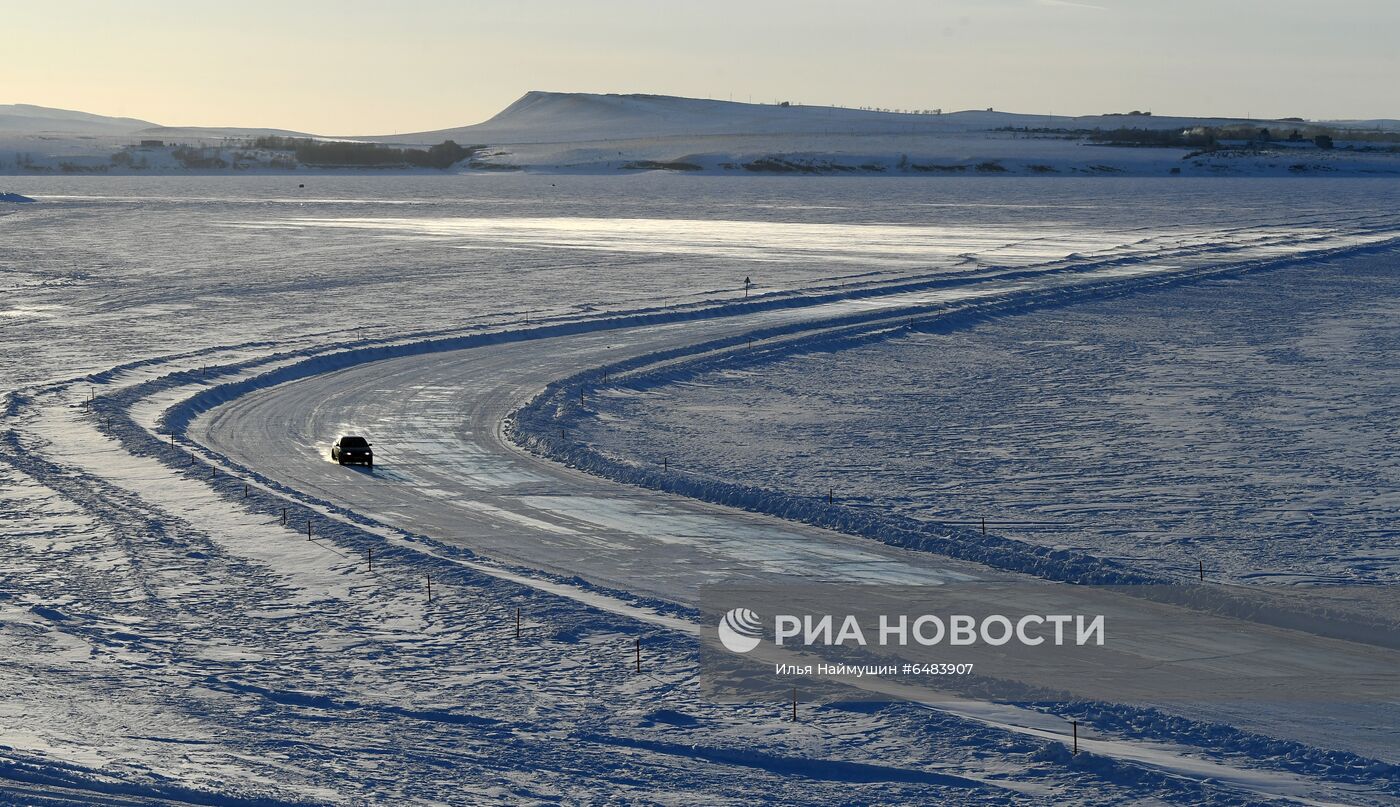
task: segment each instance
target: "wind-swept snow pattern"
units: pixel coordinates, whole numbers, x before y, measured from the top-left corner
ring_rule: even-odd
[[[1065,186],[1059,199],[1018,183],[938,197],[886,184],[680,186],[658,177],[620,181],[507,177],[467,186],[346,178],[302,194],[273,178],[211,184],[172,179],[101,185],[57,179],[34,183],[41,203],[1,215],[5,394],[0,463],[0,682],[13,696],[0,705],[0,801],[41,804],[263,804],[602,801],[686,802],[1253,803],[1266,800],[1382,804],[1397,798],[1395,761],[1205,721],[1106,704],[802,705],[794,723],[787,703],[713,704],[696,697],[693,584],[772,569],[926,583],[1006,572],[991,558],[959,559],[616,484],[511,448],[500,422],[525,403],[513,436],[578,465],[598,453],[579,440],[575,392],[607,389],[662,366],[732,361],[736,349],[787,352],[815,343],[876,350],[886,329],[921,335],[920,322],[1134,294],[1143,287],[1223,277],[1262,277],[1282,265],[1388,251],[1400,232],[1387,186],[1333,186],[1350,204],[1272,205],[1292,185],[1242,186],[1230,202],[1191,186]],[[354,428],[375,440],[375,470],[339,468],[323,455],[335,430]],[[1083,753],[1070,756],[1068,719],[1079,719]],[[829,250],[804,250],[796,243],[824,238]]]

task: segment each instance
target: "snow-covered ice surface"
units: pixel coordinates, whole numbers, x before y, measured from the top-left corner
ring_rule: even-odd
[[[1058,180],[1050,185],[1007,178],[985,183],[951,178],[937,184],[898,180],[675,177],[649,175],[620,178],[561,177],[192,177],[26,178],[23,190],[42,202],[0,211],[5,250],[0,256],[0,324],[7,345],[0,367],[11,387],[52,376],[101,370],[120,362],[164,352],[263,339],[317,338],[323,341],[526,316],[732,298],[748,275],[762,292],[1031,264],[1077,255],[1099,257],[1190,249],[1202,251],[1261,236],[1295,241],[1335,225],[1389,219],[1398,194],[1396,183],[1380,180],[1251,181],[1183,180]],[[363,227],[347,228],[345,218],[364,218]],[[820,235],[822,249],[806,246]]]
[[[785,357],[769,354],[695,372],[676,371],[596,394],[594,418],[576,421],[580,438],[607,452],[709,477],[825,498],[833,488],[843,506],[979,526],[982,518],[999,534],[1046,546],[1069,546],[1165,577],[1196,576],[1201,561],[1212,580],[1396,584],[1400,579],[1400,460],[1394,450],[1400,418],[1400,277],[1394,252],[1307,265],[947,328],[936,324],[871,345],[832,351],[819,343]]]
[[[596,333],[632,310],[638,351],[657,333],[681,345],[685,318],[707,334],[742,333],[746,316],[795,329],[815,302],[848,321],[991,295],[1062,293],[1082,276],[1102,284],[1231,262],[1305,257],[1310,251],[1380,250],[1400,233],[1394,184],[1369,181],[958,181],[736,179],[647,176],[614,179],[515,176],[458,178],[315,178],[299,189],[286,178],[25,179],[36,204],[0,210],[0,370],[5,394],[0,463],[0,680],[0,800],[34,804],[637,801],[684,803],[883,801],[1232,804],[1277,799],[1384,804],[1400,789],[1394,764],[1107,704],[1077,707],[1090,753],[1068,757],[1062,717],[986,704],[941,712],[910,705],[804,707],[801,723],[783,722],[783,704],[717,705],[696,699],[690,611],[661,596],[569,575],[642,513],[575,507],[572,522],[548,488],[574,478],[541,462],[541,488],[525,503],[490,497],[502,454],[463,459],[437,473],[442,504],[537,541],[562,524],[587,540],[542,570],[444,536],[393,528],[393,512],[357,513],[358,490],[392,501],[394,480],[434,473],[410,466],[306,494],[279,480],[278,457],[239,459],[157,434],[162,411],[213,385],[309,359],[311,371],[352,372],[322,352],[359,345],[366,359],[429,347],[426,341],[553,326],[561,374],[575,333],[581,363],[608,347]],[[451,429],[451,392],[422,385],[392,417],[426,439],[401,449],[435,461],[475,436]],[[541,385],[526,373],[491,405],[523,404]],[[328,423],[345,414],[331,399],[308,407],[309,422]],[[755,307],[739,305],[745,275],[755,280]],[[632,672],[634,639],[644,647],[643,673]],[[707,509],[716,526],[739,517]],[[897,551],[869,541],[872,557]],[[833,547],[864,541],[835,535]]]

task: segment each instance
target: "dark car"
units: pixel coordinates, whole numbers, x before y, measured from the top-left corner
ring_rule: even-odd
[[[373,463],[373,457],[371,445],[364,437],[356,436],[341,436],[334,442],[330,453],[331,459],[342,465],[349,464],[361,464],[372,467]]]

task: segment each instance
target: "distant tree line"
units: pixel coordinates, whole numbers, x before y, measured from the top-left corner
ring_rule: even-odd
[[[1334,138],[1367,143],[1400,143],[1400,132],[1340,130],[1316,126],[1304,126],[1277,132],[1247,124],[1237,124],[1223,127],[1195,127],[1181,130],[1129,128],[1109,130],[1094,130],[1087,135],[1091,141],[1113,145],[1136,146],[1181,147],[1210,150],[1223,141],[1241,141],[1261,145],[1273,142],[1301,143],[1310,142],[1320,149],[1331,149],[1334,145]]]
[[[1120,128],[1112,130],[1095,130],[1088,135],[1091,141],[1113,145],[1204,148],[1216,145],[1217,133],[1210,129],[1200,129],[1186,130],[1164,129]]]
[[[207,149],[183,145],[174,148],[171,153],[173,157],[181,163],[186,169],[224,169],[228,167],[227,161],[222,158],[217,148]]]
[[[308,138],[268,136],[253,139],[249,145],[256,149],[293,152],[297,160],[304,165],[324,167],[366,167],[379,168],[416,167],[445,169],[470,156],[476,149],[472,147],[463,147],[450,140],[425,149],[402,149],[379,144],[342,141],[320,141]]]
[[[1244,123],[1221,126],[1202,126],[1180,129],[1128,127],[1105,129],[1000,126],[995,131],[1038,137],[1073,139],[1082,138],[1109,145],[1153,147],[1178,147],[1199,150],[1214,150],[1224,143],[1239,141],[1256,145],[1309,142],[1321,149],[1334,149],[1336,141],[1344,143],[1344,149],[1400,151],[1400,131],[1346,129],[1306,123],[1300,119],[1289,118],[1282,121],[1303,125],[1281,127],[1277,130]]]

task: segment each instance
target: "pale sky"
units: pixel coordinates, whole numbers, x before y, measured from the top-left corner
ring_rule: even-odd
[[[1159,114],[1328,118],[1400,117],[1400,0],[866,0],[859,2],[764,0],[462,0],[346,0],[77,2],[18,0],[0,8],[0,103],[26,103],[147,119],[161,124],[267,126],[334,135],[385,134],[445,128],[483,121],[529,90],[653,93],[724,99],[951,110],[989,107],[1027,113],[1086,114],[1147,108]]]

